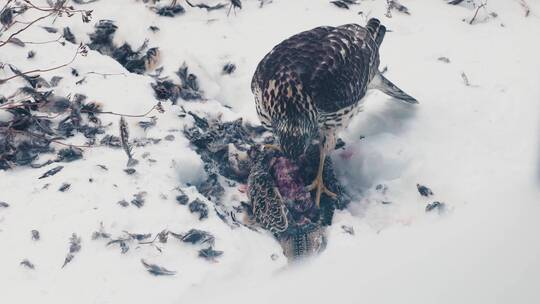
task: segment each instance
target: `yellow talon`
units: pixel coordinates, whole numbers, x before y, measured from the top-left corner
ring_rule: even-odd
[[[319,165],[317,175],[315,179],[311,184],[306,187],[307,190],[310,191],[317,189],[315,201],[317,208],[321,207],[320,206],[320,201],[321,193],[325,193],[327,195],[332,198],[336,198],[338,196],[329,190],[324,184],[323,178],[323,174],[325,159],[326,156],[324,150],[324,148],[321,144],[320,148],[320,154]]]

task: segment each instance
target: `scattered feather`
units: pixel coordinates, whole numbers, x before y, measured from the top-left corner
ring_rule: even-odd
[[[143,259],[141,259],[141,263],[146,267],[147,271],[153,275],[157,276],[162,275],[175,275],[176,273],[176,271],[172,271],[160,266],[154,264],[150,264],[148,263]]]
[[[52,176],[56,174],[61,171],[64,167],[62,166],[57,166],[47,171],[37,179],[42,179],[47,177]]]
[[[146,131],[146,130],[155,126],[157,122],[157,118],[156,117],[152,117],[150,121],[142,121],[138,122],[138,125]]]
[[[13,9],[9,7],[7,7],[1,12],[0,17],[0,24],[1,24],[6,27],[10,26],[13,22],[13,16],[14,18]]]
[[[28,260],[29,259],[25,259],[19,264],[33,270],[34,268],[35,270],[35,265]]]
[[[436,201],[431,203],[426,206],[425,211],[428,212],[432,211],[435,209],[436,209],[440,212],[442,212],[444,210],[445,206],[445,204],[438,201]]]
[[[219,3],[215,5],[211,6],[203,3],[195,4],[190,3],[188,0],[186,0],[186,2],[189,6],[194,7],[200,8],[202,9],[206,9],[207,11],[211,11],[221,9],[226,7],[226,4],[222,3]]]
[[[223,251],[214,250],[212,247],[210,247],[203,249],[199,250],[198,255],[200,257],[209,260],[214,261],[215,259],[216,258],[221,256],[222,254],[223,256]]]
[[[236,65],[235,65],[232,63],[228,63],[223,66],[222,71],[223,74],[232,74],[236,69]]]
[[[132,150],[132,146],[129,142],[129,131],[128,126],[123,116],[121,116],[119,125],[120,127],[120,139],[121,145],[126,154],[127,154],[128,158],[127,167],[131,167],[137,164],[138,162],[137,160],[133,158]]]
[[[69,188],[70,190],[71,184],[67,183],[63,183],[59,189],[58,190],[58,191],[63,192],[67,191]]]
[[[53,76],[51,79],[50,83],[51,87],[56,87],[63,78],[64,77],[57,76]]]
[[[186,234],[182,235],[177,234],[170,232],[172,233],[170,234],[179,239],[183,242],[194,244],[208,244],[212,246],[214,245],[215,239],[213,235],[208,232],[202,230],[194,229],[190,229]]]
[[[463,71],[461,74],[461,76],[463,80],[465,85],[467,86],[471,86],[470,82],[467,76]]]
[[[130,238],[138,241],[142,241],[151,237],[151,233],[145,234],[130,233],[126,231],[124,231],[125,233],[129,235]]]
[[[199,215],[199,220],[202,220],[208,217],[208,208],[206,204],[200,200],[198,199],[196,199],[190,203],[189,204],[188,206],[191,213],[198,213]]]
[[[342,225],[341,227],[344,232],[351,235],[355,235],[354,227],[352,226]]]
[[[74,35],[69,27],[65,27],[63,30],[63,32],[62,37],[67,41],[74,44],[77,44],[76,39]]]
[[[131,200],[131,204],[132,204],[138,208],[140,208],[144,205],[145,201],[144,197],[146,196],[146,192],[140,192],[134,195],[134,199]]]
[[[32,240],[36,241],[40,240],[40,232],[37,230],[31,230],[31,236]]]
[[[110,241],[105,245],[108,246],[115,244],[118,244],[121,250],[121,254],[124,254],[128,252],[129,250],[129,246],[126,241],[128,241],[125,239],[115,239]]]
[[[340,8],[347,9],[349,9],[349,6],[343,1],[331,1],[329,2]]]
[[[431,189],[423,185],[418,184],[416,185],[419,193],[423,196],[427,197],[434,194]]]
[[[439,57],[438,60],[445,63],[450,63],[450,59],[446,57]]]
[[[112,236],[109,233],[105,232],[105,230],[103,224],[104,223],[100,223],[100,228],[99,230],[92,233],[92,240],[103,239],[108,239]]]
[[[388,8],[387,6],[388,14],[390,10],[394,9],[400,12],[405,14],[410,15],[410,13],[407,7],[403,5],[399,2],[396,0],[387,0],[387,2]]]
[[[126,174],[130,175],[134,175],[132,174],[136,173],[136,169],[132,168],[127,168],[123,170]]]
[[[157,9],[156,8],[156,13],[161,16],[170,17],[174,17],[185,13],[185,9],[179,4],[178,4],[171,6],[169,5],[161,7]]]
[[[189,197],[185,194],[181,194],[181,195],[176,196],[176,201],[181,205],[187,205],[189,201]]]
[[[62,267],[63,268],[69,263],[72,261],[75,256],[76,253],[80,251],[81,247],[81,239],[74,233],[73,233],[70,239],[70,243],[69,252],[66,257],[64,263]]]

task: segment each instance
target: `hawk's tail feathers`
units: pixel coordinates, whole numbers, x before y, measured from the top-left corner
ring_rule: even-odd
[[[373,79],[370,84],[370,88],[377,89],[390,96],[402,101],[412,104],[416,104],[419,102],[415,98],[409,95],[399,88],[389,80],[379,73],[377,73]]]
[[[383,25],[381,25],[379,20],[375,18],[371,18],[368,22],[366,27],[371,34],[376,43],[380,46],[384,38],[386,31],[386,27]]]

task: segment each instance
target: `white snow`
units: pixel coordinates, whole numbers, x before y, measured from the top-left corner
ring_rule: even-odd
[[[368,17],[379,17],[389,30],[381,47],[381,67],[388,66],[386,76],[421,103],[415,106],[400,103],[377,91],[368,95],[365,109],[341,135],[347,146],[333,155],[341,181],[356,198],[346,210],[335,213],[327,249],[321,255],[296,265],[288,265],[278,243],[270,235],[243,228],[231,229],[210,210],[210,217],[203,221],[175,201],[179,186],[192,198],[201,197],[192,185],[204,178],[203,163],[182,134],[183,126],[193,124],[191,117],[179,118],[180,108],[165,102],[165,114],[158,114],[157,126],[144,132],[136,123],[143,119],[127,118],[133,137],[163,137],[172,133],[176,139],[134,150],[140,162],[134,175],[125,175],[126,156],[123,151],[104,147],[87,149],[82,160],[63,164],[65,169],[50,178],[36,179],[55,164],[39,169],[23,167],[0,172],[0,200],[11,205],[0,209],[0,303],[165,303],[479,303],[540,303],[540,139],[540,2],[528,0],[532,13],[526,18],[518,0],[490,0],[474,25],[467,24],[475,9],[447,5],[443,0],[401,0],[411,11],[411,16],[394,11],[391,18],[385,17],[385,1],[364,1],[344,11],[323,0],[274,0],[260,8],[259,1],[243,0],[243,9],[226,16],[227,10],[209,12],[184,5],[186,14],[173,18],[159,17],[138,0],[103,0],[83,6],[94,10],[92,23],[84,24],[77,18],[58,18],[52,27],[70,26],[78,40],[86,43],[96,21],[111,18],[119,27],[114,40],[138,47],[146,39],[161,50],[164,73],[172,77],[184,61],[199,78],[207,102],[178,102],[188,110],[228,120],[240,118],[257,123],[250,82],[257,63],[276,44],[295,33],[321,25],[365,24]],[[55,93],[61,95],[80,93],[102,103],[105,110],[129,114],[144,113],[156,103],[149,76],[131,74],[113,59],[90,50],[88,57],[78,57],[72,66],[82,74],[92,72],[126,74],[113,76],[88,75],[85,83],[77,86],[69,68],[42,74],[47,79],[55,75],[64,77]],[[197,257],[197,246],[170,240],[158,250],[148,245],[132,246],[126,254],[102,240],[90,239],[101,225],[116,237],[127,231],[135,233],[185,232],[192,228],[207,230],[216,236],[216,249],[225,252],[214,264]],[[68,43],[65,47],[55,44],[27,45],[25,49],[12,45],[0,48],[0,61],[25,69],[50,67],[69,61],[77,46]],[[153,277],[141,266],[141,259],[178,272],[174,277]],[[82,249],[69,264],[61,269],[73,232],[82,238]],[[58,37],[35,26],[20,36],[22,41],[46,41]],[[146,190],[145,206],[121,208],[116,202]],[[234,186],[228,190],[226,206],[236,206],[247,198]],[[15,79],[0,86],[0,95],[9,96],[25,83]],[[425,205],[436,200],[446,203],[446,213],[425,213]],[[427,184],[436,194],[430,200],[420,196],[415,184]],[[118,116],[100,115],[105,123],[113,123],[107,133],[117,134]],[[221,68],[229,61],[238,65],[233,75],[222,75]],[[18,264],[28,258],[37,268],[31,271]],[[344,234],[341,225],[354,226],[355,235]],[[66,181],[72,185],[64,194],[56,190]],[[40,241],[31,240],[32,228],[41,232]],[[374,188],[381,183],[389,189],[383,194]],[[465,72],[472,86],[465,86],[461,74]],[[28,50],[36,51],[35,59],[26,60]],[[78,136],[68,142],[82,144],[85,138]],[[147,29],[152,24],[162,30],[154,34]],[[10,75],[8,69],[0,70],[0,79]],[[146,151],[155,162],[141,158]],[[448,56],[450,64],[436,60]],[[0,119],[10,119],[3,111]],[[108,166],[107,172],[96,165]]]

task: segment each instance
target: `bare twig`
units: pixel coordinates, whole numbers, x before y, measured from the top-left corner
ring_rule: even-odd
[[[29,23],[24,27],[13,33],[9,36],[7,40],[0,42],[0,47],[4,46],[5,45],[10,42],[11,39],[22,32],[27,29],[34,24],[39,21],[49,17],[53,15],[55,13],[49,13],[49,14],[42,16],[36,19]]]
[[[103,73],[91,71],[92,72],[88,72],[84,74],[86,75],[90,75],[92,74],[96,75],[100,75],[104,77],[105,79],[108,76],[128,76],[124,73]]]
[[[9,129],[6,131],[10,132],[26,135],[45,140],[52,143],[58,144],[63,146],[79,148],[91,148],[96,147],[98,146],[86,145],[77,145],[69,144],[65,143],[53,138],[48,138],[42,135],[37,134],[27,131],[21,130],[17,130],[10,128],[4,127],[0,127],[0,131],[2,129]]]
[[[23,43],[28,44],[37,44],[35,45],[42,44],[46,44],[58,42],[58,43],[63,44],[59,41],[64,37],[61,36],[57,38],[58,39],[53,40],[38,42],[26,41],[22,41]]]
[[[36,69],[28,71],[23,72],[4,79],[0,79],[0,85],[10,80],[30,74],[47,72],[59,69],[67,66],[74,62],[78,55],[81,54],[82,56],[86,56],[87,52],[86,46],[81,43],[77,49],[77,50],[74,55],[70,61],[61,65],[50,68],[44,69]]]
[[[67,1],[59,1],[52,7],[47,7],[45,8],[36,6],[29,0],[23,0],[27,6],[22,7],[7,7],[13,0],[9,0],[4,6],[2,10],[3,11],[6,9],[20,8],[26,10],[27,8],[36,10],[48,13],[28,23],[16,20],[6,27],[1,30],[5,31],[13,25],[17,23],[25,24],[27,25],[13,33],[9,36],[7,40],[0,42],[0,47],[4,46],[17,36],[19,34],[27,29],[34,24],[42,20],[55,15],[54,19],[55,18],[64,14],[70,17],[76,14],[80,14],[84,23],[90,22],[92,14],[92,10],[79,10],[75,9],[71,6],[66,6]]]
[[[486,3],[484,3],[479,6],[477,8],[474,15],[470,21],[469,22],[470,25],[472,25],[474,21],[477,16],[478,13],[480,9],[486,6]]]
[[[149,110],[143,114],[135,115],[137,114],[133,115],[119,113],[107,111],[89,111],[81,110],[81,113],[89,113],[104,114],[108,114],[120,116],[129,117],[145,117],[149,114],[154,110],[156,110],[159,112],[163,112],[163,110],[162,106],[160,102],[157,102],[159,103],[155,105]]]

